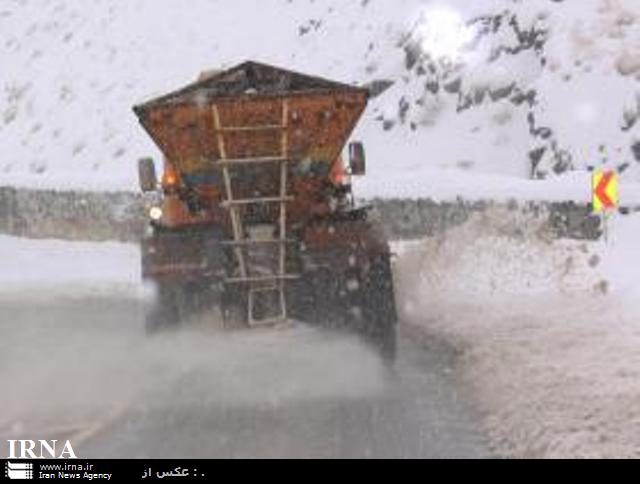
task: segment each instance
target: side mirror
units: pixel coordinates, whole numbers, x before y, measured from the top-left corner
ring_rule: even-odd
[[[355,176],[360,176],[365,175],[366,171],[366,158],[365,154],[364,145],[360,142],[353,142],[349,144],[349,162],[351,170],[351,174]]]
[[[156,191],[158,187],[158,181],[155,166],[153,159],[149,158],[143,158],[139,160],[138,165],[139,182],[141,190],[146,193]]]

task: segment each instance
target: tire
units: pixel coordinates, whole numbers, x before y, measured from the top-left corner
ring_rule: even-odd
[[[377,348],[385,360],[390,361],[395,360],[397,349],[397,314],[390,258],[388,255],[381,255],[374,258],[371,262],[371,266],[363,288],[362,299],[362,309],[365,325],[364,329],[367,340]]]
[[[155,300],[152,307],[148,311],[146,315],[145,326],[148,333],[155,333],[159,331],[175,328],[180,324],[180,314],[177,296],[174,284],[159,281],[156,285],[157,291]]]
[[[304,283],[300,284],[295,291],[295,310],[302,320],[326,329],[344,331],[356,335],[375,350],[387,362],[393,362],[396,356],[397,340],[397,318],[392,275],[389,255],[383,254],[372,259],[369,271],[365,279],[360,281],[360,289],[349,293],[345,287],[345,280],[358,276],[349,272],[335,271],[327,268],[318,270],[307,276]]]
[[[151,333],[163,330],[174,329],[192,317],[203,314],[219,301],[207,281],[172,281],[170,282],[156,282],[157,292],[156,299],[154,304],[147,314],[146,321],[147,331]]]

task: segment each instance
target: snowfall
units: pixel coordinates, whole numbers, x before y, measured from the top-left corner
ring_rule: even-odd
[[[640,207],[640,4],[635,0],[582,0],[578,2],[543,0],[190,0],[148,0],[76,2],[69,0],[2,0],[0,14],[0,186],[81,190],[135,190],[135,159],[147,155],[162,158],[136,122],[132,105],[194,80],[201,70],[230,67],[249,58],[358,85],[385,86],[372,100],[354,136],[367,144],[369,174],[354,187],[362,197],[488,200],[590,200],[590,170],[598,166],[619,171],[621,206]],[[612,214],[607,221],[607,236],[596,242],[551,240],[537,221],[497,208],[433,239],[397,243],[396,275],[402,319],[445,340],[460,351],[460,377],[472,388],[496,453],[510,457],[640,457],[640,285],[640,214]],[[143,296],[137,247],[124,244],[24,240],[0,235],[0,284],[2,295],[40,288],[51,294],[73,288],[74,294],[120,291]]]

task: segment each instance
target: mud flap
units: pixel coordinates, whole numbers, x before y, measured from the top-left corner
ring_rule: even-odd
[[[335,271],[328,268],[320,269],[306,275],[305,280],[295,286],[295,292],[288,300],[296,302],[293,311],[297,318],[322,328],[349,332],[358,336],[368,345],[375,349],[387,363],[395,361],[397,342],[396,332],[397,326],[397,316],[394,295],[392,274],[389,257],[385,254],[372,258],[366,279],[358,283],[357,287],[349,287],[347,280],[355,278],[353,274]]]
[[[395,360],[397,349],[397,325],[398,321],[394,290],[393,277],[389,255],[380,255],[373,259],[363,290],[363,302],[362,306],[364,319],[366,323],[364,330],[366,337],[380,352],[385,360],[391,361]]]
[[[204,281],[156,281],[156,297],[151,307],[147,310],[146,319],[146,331],[150,333],[177,328],[189,320],[198,316],[205,315],[220,305],[220,299],[219,292],[211,282]]]

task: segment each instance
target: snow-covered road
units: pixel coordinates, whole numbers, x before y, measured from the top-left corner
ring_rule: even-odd
[[[131,245],[39,241],[1,237],[0,244],[3,256],[0,272],[0,386],[11,391],[0,392],[0,441],[23,438],[70,440],[80,458],[339,457],[486,457],[491,455],[477,415],[460,388],[454,371],[455,355],[446,344],[433,343],[402,333],[397,367],[391,373],[377,353],[357,337],[298,325],[280,329],[222,333],[204,324],[190,325],[179,332],[149,335],[144,330],[145,298],[141,298],[137,251]]]

